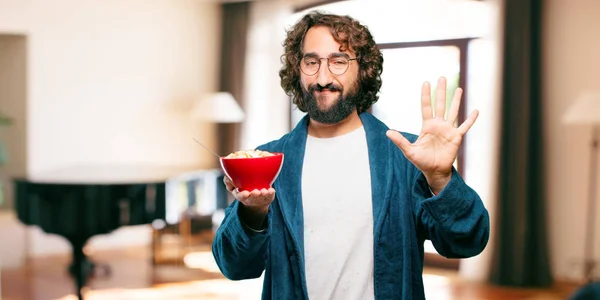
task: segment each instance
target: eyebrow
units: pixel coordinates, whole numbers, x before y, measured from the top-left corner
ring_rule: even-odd
[[[347,53],[341,52],[330,53],[329,57],[344,57],[349,59],[350,57]],[[313,58],[318,58],[319,56],[318,54],[314,52],[309,52],[311,53],[306,53],[302,56],[304,57]]]

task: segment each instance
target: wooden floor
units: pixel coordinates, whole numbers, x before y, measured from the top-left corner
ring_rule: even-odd
[[[194,270],[183,266],[151,266],[149,251],[145,248],[114,250],[90,254],[94,261],[108,264],[112,273],[108,276],[101,274],[89,280],[89,288],[86,292],[86,299],[94,300],[103,299],[119,300],[186,299],[210,299],[223,300],[260,299],[261,279],[242,282],[232,282],[225,279],[218,271],[208,247],[203,251],[199,252],[193,260],[197,266]],[[30,259],[27,266],[16,270],[1,270],[1,300],[46,300],[51,299],[70,300],[75,299],[73,292],[73,284],[66,270],[70,259],[65,256]],[[454,271],[427,269],[424,274],[427,299],[446,300],[454,299],[469,300],[545,299],[567,299],[577,286],[561,285],[551,290],[523,290],[503,288],[468,282],[459,278]]]

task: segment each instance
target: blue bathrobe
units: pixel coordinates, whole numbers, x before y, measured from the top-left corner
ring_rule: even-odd
[[[407,160],[397,146],[386,136],[387,126],[369,113],[359,114],[366,132],[370,165],[374,227],[374,290],[376,299],[425,299],[422,277],[424,249],[424,241],[429,238],[440,255],[450,258],[464,258],[478,255],[488,243],[490,225],[488,213],[477,193],[468,186],[454,169],[449,183],[437,196],[432,195],[423,174]],[[307,133],[308,117],[304,117],[292,131],[279,139],[257,147],[261,150],[284,153],[284,163],[277,179],[273,185],[276,195],[267,215],[268,223],[267,230],[259,233],[253,232],[243,226],[238,216],[239,201],[235,201],[226,209],[225,216],[216,233],[212,248],[214,257],[222,273],[231,280],[258,278],[265,271],[262,299],[286,300],[291,299],[308,299],[306,288],[301,185],[302,169]],[[413,143],[418,136],[403,133]]]

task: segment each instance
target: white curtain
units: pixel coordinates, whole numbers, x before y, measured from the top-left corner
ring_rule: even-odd
[[[286,22],[288,17],[292,14],[292,7],[287,1],[273,0],[266,0],[262,1],[253,1],[250,10],[250,14],[245,73],[245,105],[246,119],[242,125],[240,141],[242,149],[254,148],[264,143],[278,138],[289,131],[289,100],[280,86],[279,71],[281,67],[280,57],[283,53],[282,43],[285,37]]]
[[[502,38],[501,25],[501,7],[503,0],[490,0],[490,27],[495,29],[491,33],[471,43],[469,47],[468,86],[468,95],[467,112],[478,109],[480,114],[475,124],[466,135],[465,180],[472,188],[478,192],[490,214],[491,229],[490,240],[485,250],[479,255],[475,257],[461,260],[459,273],[464,279],[482,282],[488,281],[490,272],[495,231],[495,220],[494,215],[497,199],[497,173],[498,165],[500,101],[501,65],[501,42]]]

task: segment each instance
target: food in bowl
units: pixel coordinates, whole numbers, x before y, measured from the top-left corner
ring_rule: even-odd
[[[257,150],[241,150],[229,154],[224,158],[253,158],[262,157],[273,156],[276,155],[267,151]]]
[[[233,182],[239,191],[251,191],[255,189],[261,190],[270,188],[278,176],[283,164],[284,153],[263,151],[259,150],[242,150],[231,153],[220,159],[221,165],[224,172]]]

